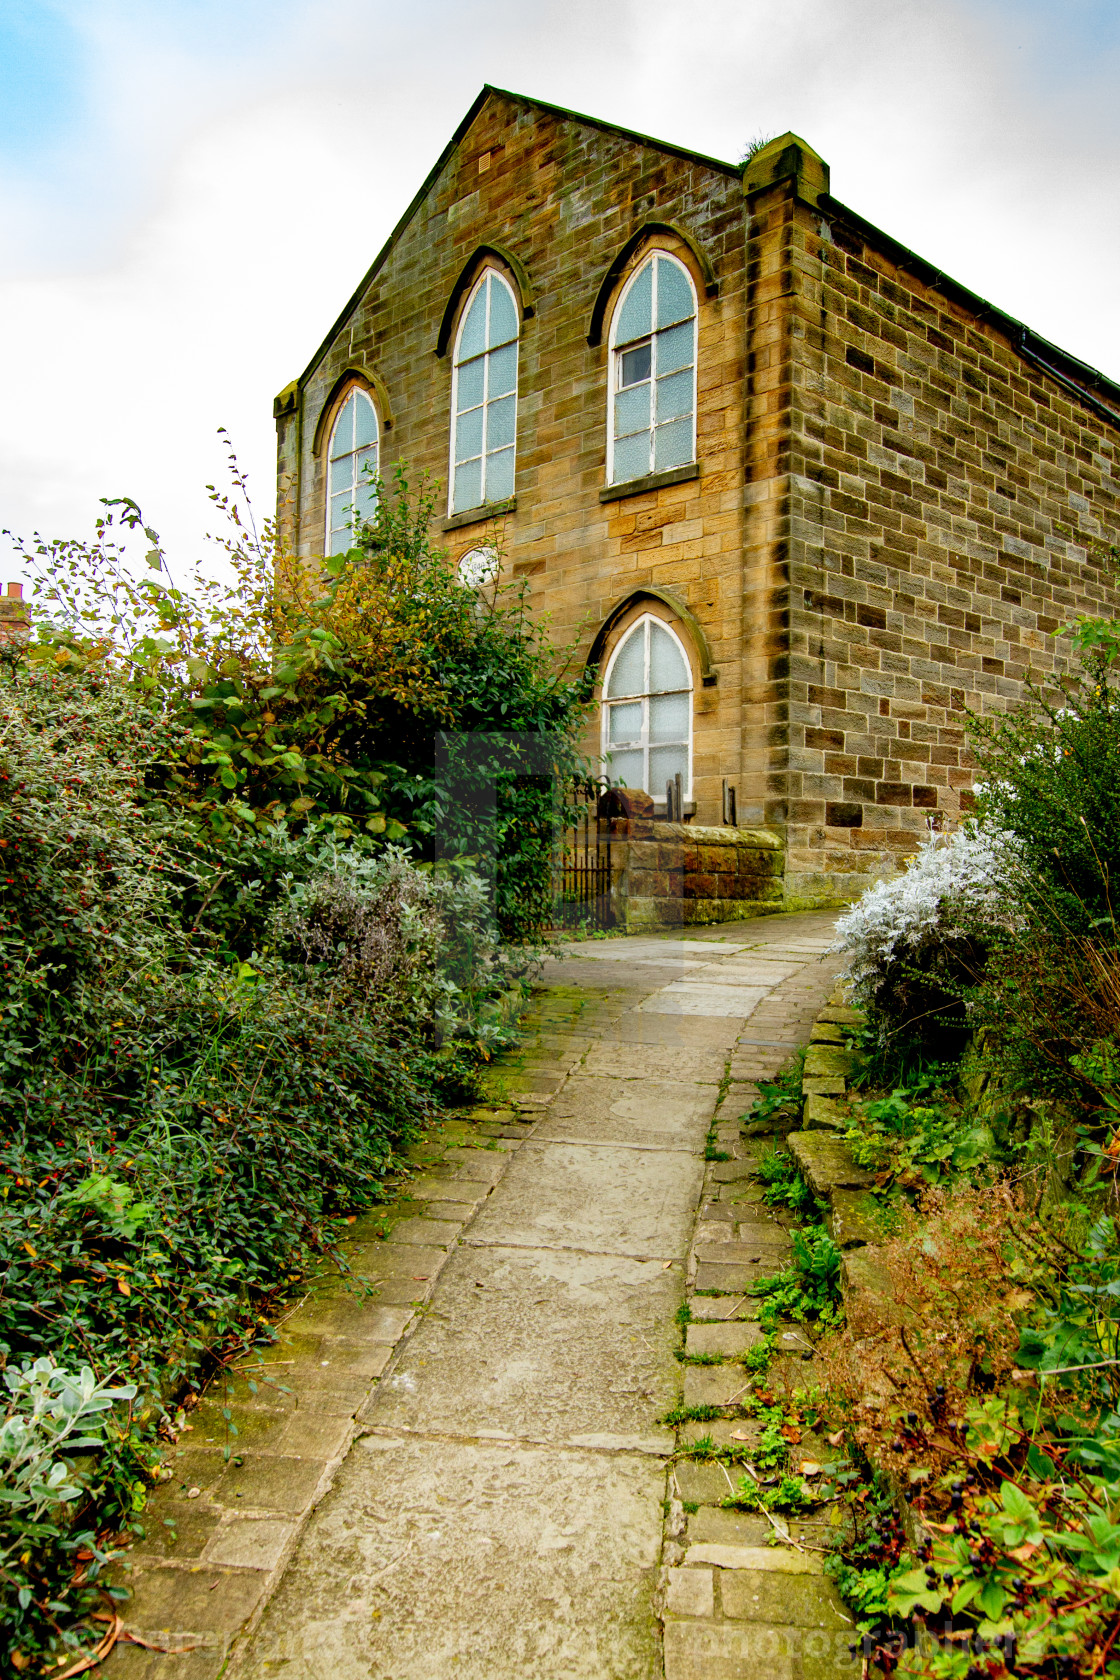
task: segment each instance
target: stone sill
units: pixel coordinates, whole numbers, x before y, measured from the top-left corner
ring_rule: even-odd
[[[516,509],[518,499],[514,496],[501,501],[485,503],[445,518],[441,524],[442,531],[446,533],[474,524],[481,523],[513,513]]]
[[[681,467],[651,474],[638,478],[609,486],[599,492],[599,502],[604,503],[646,493],[664,487],[697,479],[700,475],[699,462],[694,462]]]

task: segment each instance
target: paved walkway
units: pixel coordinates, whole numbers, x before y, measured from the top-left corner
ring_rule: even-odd
[[[834,917],[819,913],[773,917],[688,935],[582,941],[549,965],[526,1023],[522,1050],[497,1069],[493,1113],[427,1155],[429,1170],[407,1188],[415,1209],[379,1244],[364,1220],[351,1254],[356,1272],[379,1283],[376,1305],[334,1293],[307,1308],[274,1355],[292,1369],[289,1393],[242,1395],[242,1464],[220,1459],[216,1403],[201,1408],[167,1507],[212,1524],[175,1557],[139,1561],[131,1623],[152,1638],[207,1629],[205,1650],[177,1658],[121,1649],[113,1674],[191,1680],[223,1673],[246,1680],[760,1680],[819,1680],[849,1672],[846,1626],[820,1576],[818,1557],[798,1544],[769,1548],[767,1522],[718,1507],[729,1480],[719,1464],[673,1459],[678,1439],[661,1421],[682,1396],[688,1406],[723,1405],[748,1381],[739,1357],[755,1334],[741,1320],[744,1284],[783,1263],[789,1240],[749,1182],[755,1141],[742,1139],[739,1115],[800,1041],[834,983],[835,959],[821,962]],[[688,1349],[727,1364],[680,1364],[682,1300],[696,1287]],[[727,1418],[683,1427],[682,1445],[702,1433],[725,1439],[739,1426]]]

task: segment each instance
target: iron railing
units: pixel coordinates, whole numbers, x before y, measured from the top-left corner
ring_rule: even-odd
[[[554,913],[556,925],[601,930],[613,927],[612,890],[611,822],[606,810],[605,784],[575,777],[568,787],[559,813],[558,834],[554,871]]]

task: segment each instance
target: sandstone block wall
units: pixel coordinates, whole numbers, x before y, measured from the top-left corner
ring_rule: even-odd
[[[810,205],[788,188],[757,195],[752,222],[750,291],[757,316],[770,306],[772,413],[760,416],[748,504],[754,515],[756,597],[769,632],[758,637],[746,691],[765,706],[772,724],[764,778],[755,774],[753,813],[782,828],[788,839],[787,890],[792,900],[850,894],[917,846],[929,823],[953,823],[970,808],[973,771],[966,740],[966,714],[1021,703],[1026,681],[1069,669],[1068,647],[1058,633],[1079,614],[1118,610],[1120,600],[1093,548],[1120,535],[1120,403],[1113,394],[1079,396],[1029,354],[1005,317],[984,317],[951,282],[934,283],[925,266],[826,194]]]
[[[684,630],[694,667],[694,820],[703,827],[722,821],[722,782],[737,786],[739,821],[787,843],[786,902],[800,904],[847,898],[917,847],[928,823],[954,823],[967,808],[973,777],[965,733],[966,713],[1021,703],[1029,672],[1044,678],[1069,664],[1059,630],[1080,612],[1120,611],[1120,599],[1094,554],[1095,541],[1120,539],[1120,391],[909,254],[830,195],[827,166],[793,136],[782,137],[741,170],[492,89],[479,100],[302,378],[277,399],[281,501],[288,537],[308,557],[323,549],[325,438],[348,379],[367,380],[382,418],[382,472],[400,463],[438,483],[446,511],[452,355],[436,353],[450,302],[481,266],[480,247],[500,247],[522,304],[515,497],[471,520],[440,518],[452,558],[487,543],[499,547],[505,577],[526,581],[555,641],[583,661],[594,645],[603,659],[641,610],[673,619],[672,595],[694,619],[711,659]],[[698,460],[695,473],[605,501],[609,303],[652,244],[674,252],[691,269],[698,299]],[[674,904],[731,903],[716,897],[675,895]],[[598,755],[597,717],[585,745]],[[606,296],[602,333],[593,317]]]
[[[302,382],[279,398],[281,502],[287,501],[287,533],[305,555],[322,552],[324,514],[324,415],[349,368],[379,379],[374,401],[391,409],[392,424],[382,436],[382,471],[387,478],[398,461],[440,485],[439,515],[446,514],[452,357],[435,353],[447,301],[472,254],[489,242],[516,256],[531,283],[531,313],[522,322],[519,362],[518,439],[514,506],[473,523],[449,520],[442,539],[455,559],[476,545],[497,544],[506,577],[526,580],[555,640],[582,661],[610,610],[643,587],[670,590],[697,617],[711,653],[711,670],[705,682],[694,645],[694,803],[698,821],[720,821],[723,781],[740,779],[743,719],[740,677],[744,439],[743,203],[738,171],[492,91],[454,144],[379,267],[365,281]],[[692,274],[698,298],[698,472],[691,479],[605,502],[609,307],[600,343],[587,343],[598,291],[626,242],[652,218],[663,226],[650,240],[681,257]],[[689,244],[664,228],[667,223],[684,229],[710,266],[711,287]],[[615,293],[650,247],[647,242],[618,276]],[[606,657],[634,613],[618,622],[602,653]],[[598,753],[597,721],[585,744]]]
[[[633,932],[660,926],[694,925],[742,919],[782,907],[784,859],[780,839],[767,831],[634,820],[619,826],[626,836],[612,848],[612,863],[616,871],[613,905],[618,924]]]

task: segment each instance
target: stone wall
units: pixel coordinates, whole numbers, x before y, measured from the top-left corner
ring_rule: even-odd
[[[757,192],[752,199],[750,294],[755,339],[768,332],[771,356],[756,378],[757,423],[750,502],[760,631],[746,691],[766,707],[772,724],[764,771],[757,765],[747,815],[782,827],[788,840],[787,890],[801,900],[851,893],[915,848],[929,823],[955,822],[969,807],[973,772],[966,741],[966,715],[1020,703],[1029,673],[1041,679],[1070,665],[1058,632],[1081,612],[1114,612],[1120,603],[1093,551],[1095,541],[1120,537],[1120,402],[1107,383],[962,290],[810,184],[788,181]]]
[[[490,89],[477,102],[304,375],[276,399],[283,529],[305,556],[323,549],[324,441],[349,379],[366,381],[382,418],[382,471],[402,463],[446,486],[455,303],[486,259],[503,264],[522,302],[516,494],[508,504],[439,522],[452,557],[495,543],[507,578],[525,581],[560,646],[604,658],[641,610],[673,620],[694,661],[694,816],[701,826],[723,820],[722,782],[737,787],[739,820],[785,842],[787,902],[800,905],[849,897],[916,848],[928,823],[954,823],[968,806],[967,713],[1018,704],[1028,675],[1061,672],[1069,661],[1057,632],[1081,611],[1120,610],[1092,543],[1120,537],[1120,391],[876,231],[831,196],[827,165],[792,135],[768,145],[742,169]],[[652,245],[672,251],[691,269],[699,303],[698,463],[619,494],[606,485],[607,322],[613,297]],[[680,894],[667,904],[747,902]],[[584,744],[597,757],[597,726]]]
[[[643,588],[668,590],[694,615],[708,646],[709,666],[685,629],[694,678],[694,805],[699,821],[721,821],[723,779],[737,784],[741,772],[742,508],[744,441],[743,202],[738,170],[492,91],[459,134],[304,376],[276,399],[285,534],[308,556],[323,550],[325,438],[341,381],[359,374],[370,379],[383,424],[383,472],[405,462],[414,481],[424,472],[441,486],[440,516],[447,508],[451,353],[435,353],[445,310],[466,265],[483,244],[501,247],[516,259],[529,283],[520,342],[516,496],[486,519],[439,519],[436,529],[454,559],[474,547],[494,542],[502,552],[504,576],[528,582],[534,607],[549,614],[551,636],[583,659],[610,612]],[[653,244],[678,255],[691,272],[698,299],[698,467],[644,491],[606,498],[607,310],[598,342],[589,343],[599,290],[628,242],[652,220],[659,223],[618,272],[611,299]],[[601,649],[605,659],[633,616],[621,615]],[[673,612],[653,598],[641,604],[670,619]],[[594,725],[585,746],[597,755],[600,742]]]
[[[630,932],[675,925],[693,925],[738,920],[783,908],[783,854],[780,839],[771,832],[633,819],[614,823],[612,904],[618,925]]]

